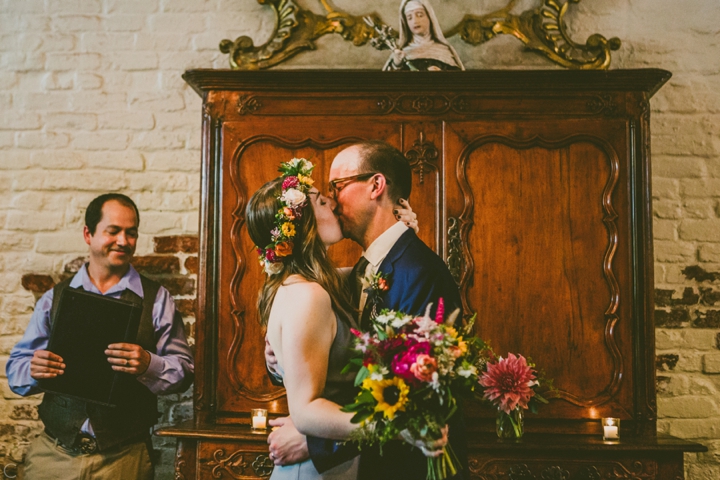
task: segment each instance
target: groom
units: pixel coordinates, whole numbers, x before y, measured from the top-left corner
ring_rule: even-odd
[[[395,212],[400,198],[408,198],[411,192],[412,172],[408,161],[399,150],[382,141],[367,141],[347,147],[334,158],[330,171],[330,195],[337,203],[335,211],[345,236],[363,246],[364,252],[351,274],[350,283],[357,304],[361,312],[361,324],[366,323],[372,306],[368,303],[364,279],[380,271],[388,280],[389,288],[382,296],[380,308],[387,308],[414,315],[423,314],[428,303],[435,303],[443,297],[447,313],[461,307],[460,295],[456,284],[442,259],[419,239],[413,230],[397,220]],[[278,419],[275,423],[281,427],[274,431],[269,439],[271,453],[278,464],[289,464],[304,460],[308,450],[315,466],[321,472],[341,463],[351,454],[346,447],[338,448],[333,441],[308,437],[306,446],[289,419]],[[407,479],[425,480],[427,473],[427,462],[420,450],[398,440],[383,447],[383,456],[375,449],[363,449],[360,465],[360,480]],[[462,475],[467,475],[467,450],[460,410],[451,418],[449,439],[463,466]]]

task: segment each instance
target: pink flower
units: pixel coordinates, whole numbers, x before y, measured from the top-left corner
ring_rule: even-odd
[[[519,406],[526,409],[529,401],[534,394],[531,386],[536,377],[532,369],[528,366],[525,358],[521,355],[516,356],[509,352],[507,359],[501,359],[496,363],[488,363],[487,371],[483,373],[480,383],[485,388],[484,397],[496,404],[500,409],[509,414],[513,410]]]
[[[428,382],[432,380],[432,376],[435,371],[437,371],[437,361],[429,355],[425,354],[420,354],[416,356],[416,361],[410,368],[410,370],[417,379],[424,382]]]
[[[391,365],[392,372],[407,381],[413,383],[417,383],[416,377],[411,370],[412,365],[416,363],[418,355],[428,355],[430,351],[430,346],[429,342],[417,342],[405,351],[397,354],[393,359]]]
[[[290,188],[294,188],[298,186],[299,186],[299,181],[297,177],[295,176],[287,176],[283,181],[282,186],[282,190],[285,190]]]
[[[444,311],[444,302],[442,297],[438,299],[438,306],[437,306],[435,322],[438,324],[442,324],[443,323]]]

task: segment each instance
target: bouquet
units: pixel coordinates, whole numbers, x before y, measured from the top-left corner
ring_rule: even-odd
[[[424,317],[415,317],[385,309],[371,319],[373,331],[364,333],[354,330],[356,355],[345,370],[358,369],[355,381],[360,390],[353,403],[345,406],[342,411],[355,413],[351,422],[361,424],[352,437],[360,446],[377,444],[381,447],[401,435],[428,442],[441,438],[444,427],[457,408],[457,397],[472,395],[479,383],[479,372],[483,371],[488,360],[494,356],[488,346],[473,334],[474,316],[466,325],[459,329],[454,326],[459,310],[455,311],[445,319],[443,303],[441,298],[434,319],[429,315],[432,304],[427,307]],[[428,480],[441,480],[457,473],[460,464],[448,443],[439,457],[428,457]]]

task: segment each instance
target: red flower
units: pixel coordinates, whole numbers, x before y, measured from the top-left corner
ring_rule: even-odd
[[[534,394],[531,387],[536,379],[534,372],[527,364],[526,359],[521,355],[516,356],[509,352],[507,358],[487,365],[487,371],[483,373],[480,383],[485,388],[484,397],[497,404],[500,409],[509,414],[513,410],[519,406],[526,409],[529,401]]]
[[[430,352],[430,342],[418,342],[405,351],[397,354],[393,359],[391,365],[392,372],[412,384],[417,384],[417,380],[414,374],[411,370],[412,365],[415,364],[419,355],[428,355]]]
[[[294,188],[298,186],[299,186],[299,181],[297,177],[295,176],[287,176],[283,181],[282,186],[282,190],[285,190],[290,188]]]
[[[267,249],[265,253],[265,256],[266,260],[272,263],[273,263],[277,261],[276,256],[274,250],[270,249]]]

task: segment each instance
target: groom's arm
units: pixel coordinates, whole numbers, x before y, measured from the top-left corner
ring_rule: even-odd
[[[269,342],[266,337],[265,342],[265,349],[264,351],[266,363],[266,370],[272,384],[276,386],[284,386],[283,379],[281,375],[277,371],[278,362],[273,350]]]

